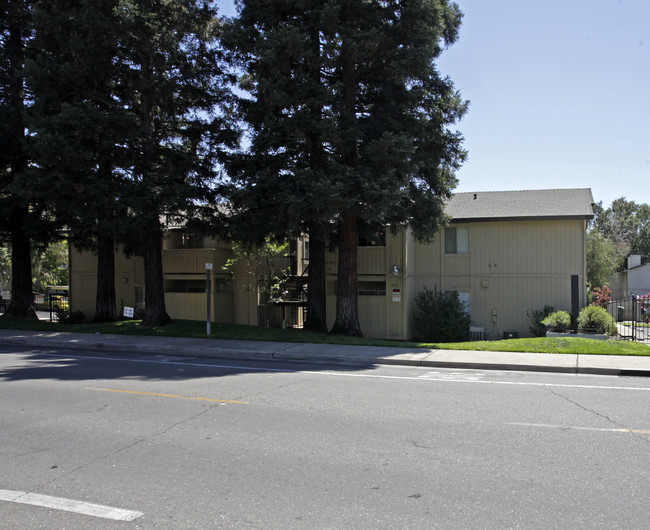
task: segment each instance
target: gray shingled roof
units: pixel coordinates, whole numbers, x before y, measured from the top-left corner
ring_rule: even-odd
[[[476,192],[454,194],[446,207],[446,213],[455,221],[475,221],[526,219],[593,219],[593,197],[590,189],[585,189],[564,189]]]

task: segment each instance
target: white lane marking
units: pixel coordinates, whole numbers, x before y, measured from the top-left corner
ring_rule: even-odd
[[[368,378],[375,379],[428,381],[418,376],[394,376],[370,374],[356,374],[337,372],[268,368],[232,365],[226,365],[191,362],[167,361],[162,360],[117,358],[101,356],[70,355],[43,353],[39,353],[39,355],[64,359],[68,358],[111,361],[150,364],[155,364],[187,366],[260,372],[292,373],[327,376]],[[569,384],[503,381],[481,380],[452,380],[438,379],[431,382],[445,382],[515,386],[591,389],[612,390],[650,391],[650,387],[637,387]]]
[[[69,499],[19,491],[4,490],[0,488],[0,500],[15,503],[25,504],[81,514],[107,519],[119,521],[132,521],[144,514],[142,512],[117,508],[108,506]]]
[[[523,426],[545,428],[551,428],[567,430],[581,430],[590,431],[613,432],[650,434],[650,430],[621,428],[600,428],[592,427],[570,426],[547,424],[527,423],[511,422],[507,422],[506,425]]]
[[[444,372],[432,371],[417,377],[418,379],[439,380],[464,381],[478,381],[484,378],[486,374],[478,372]]]

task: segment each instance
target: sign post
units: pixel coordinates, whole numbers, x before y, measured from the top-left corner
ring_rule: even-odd
[[[206,290],[207,312],[207,327],[206,325],[207,336],[211,336],[211,275],[213,268],[213,263],[205,263],[206,275]]]

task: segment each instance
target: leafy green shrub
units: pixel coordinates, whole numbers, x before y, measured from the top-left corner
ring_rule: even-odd
[[[526,313],[531,322],[529,329],[530,332],[533,337],[544,337],[546,332],[546,327],[543,322],[544,319],[554,312],[554,308],[549,305],[545,305],[543,309],[531,309]]]
[[[596,305],[584,307],[580,312],[577,320],[579,329],[582,331],[595,331],[599,333],[605,333],[609,335],[616,333],[617,329],[614,318],[602,307]]]
[[[568,331],[571,327],[571,317],[569,313],[565,311],[557,311],[552,313],[542,320],[542,324],[544,324],[547,328],[556,331],[563,332]]]
[[[84,313],[80,310],[69,312],[63,309],[59,309],[56,311],[57,319],[57,323],[74,324],[80,324],[85,321],[85,317]]]
[[[469,340],[469,331],[471,318],[457,292],[447,293],[439,291],[434,287],[433,291],[426,288],[416,294],[415,302],[416,306],[414,313],[414,327],[415,339],[422,342],[460,342]]]

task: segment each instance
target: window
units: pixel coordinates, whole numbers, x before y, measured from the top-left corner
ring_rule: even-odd
[[[187,279],[185,280],[176,279],[172,280],[166,280],[165,285],[165,292],[172,293],[205,293],[206,285],[205,279]]]
[[[386,245],[385,238],[385,231],[383,229],[375,231],[370,231],[360,234],[358,242],[358,247],[369,247],[384,246]]]
[[[386,296],[386,289],[385,282],[378,281],[376,282],[369,281],[363,282],[358,282],[358,294],[361,296]]]
[[[444,236],[445,240],[445,254],[469,254],[469,227],[454,227],[452,228],[446,228]]]
[[[215,243],[210,238],[206,237],[201,234],[189,232],[185,232],[181,230],[174,229],[166,232],[162,247],[166,250],[187,249],[193,249],[206,248],[206,243]]]

